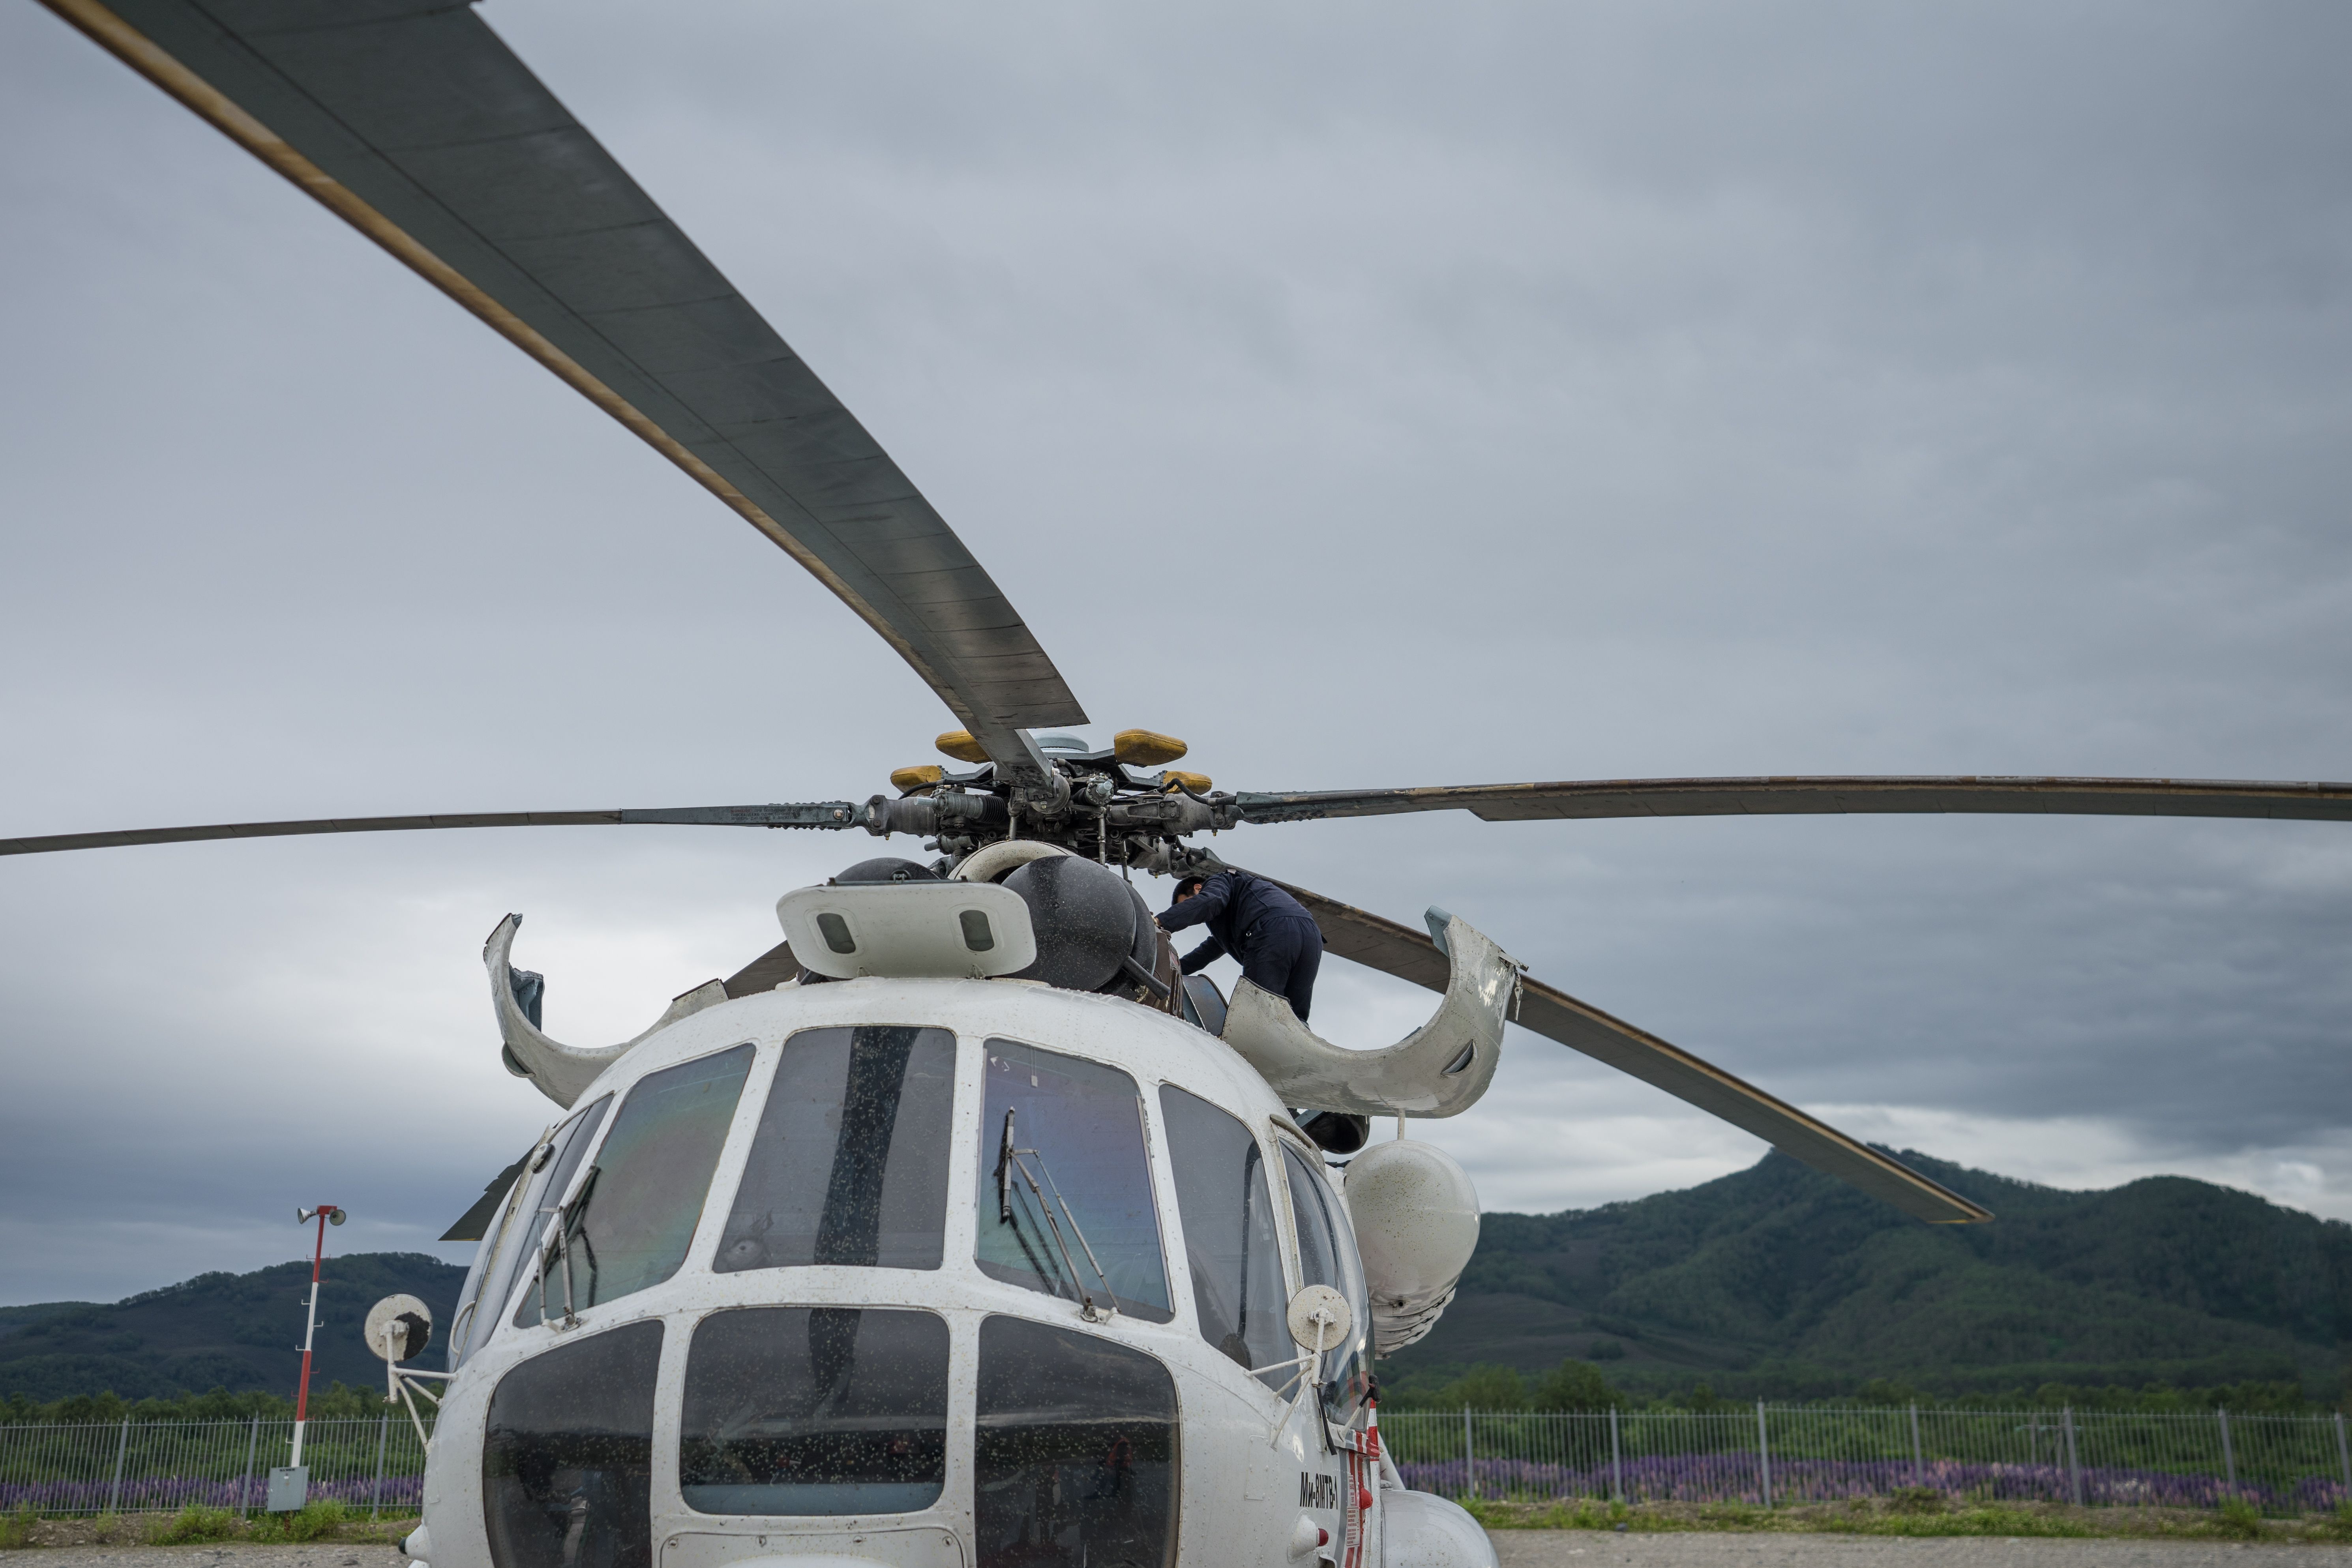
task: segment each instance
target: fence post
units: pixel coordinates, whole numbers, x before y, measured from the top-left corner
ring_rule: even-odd
[[[110,1514],[119,1513],[120,1500],[131,1420],[126,1415],[121,1426],[108,1510]]]
[[[249,1499],[250,1482],[257,1449],[257,1442],[260,1415],[257,1413],[252,1418],[247,1456],[240,1480],[238,1510],[241,1517],[249,1517]]]
[[[371,1520],[380,1515],[380,1504],[387,1441],[389,1415],[386,1411],[380,1418],[379,1445],[371,1503]]]
[[[1622,1478],[1622,1457],[1618,1409],[1612,1405],[1608,1410],[1609,1426],[1612,1450],[1613,1499],[1620,1503],[1626,1501]]]
[[[1914,1486],[1923,1487],[1927,1485],[1917,1406],[1915,1400],[1909,1406],[1910,1432],[1914,1455]]]
[[[2070,1405],[2063,1407],[2063,1432],[2069,1476],[2071,1500],[2074,1506],[2079,1508],[2084,1505],[2083,1486],[2076,1443],[2075,1429]]]
[[[2339,1462],[2343,1471],[2347,1501],[2352,1501],[2352,1447],[2347,1446],[2346,1418],[2342,1411],[2335,1413],[2334,1423],[2339,1455]]]
[[[2237,1479],[2232,1440],[2225,1407],[2216,1406],[2225,1467],[2226,1489],[2233,1497],[2237,1490]]]
[[[1768,1510],[1771,1507],[1771,1490],[1765,1405],[1759,1397],[1756,1405],[1759,1443],[1759,1493],[1761,1505]]]
[[[1466,1403],[1463,1409],[1465,1465],[1465,1489],[1473,1498],[1477,1495],[1475,1479],[1475,1452],[1472,1435],[1472,1419],[1470,1407]]]

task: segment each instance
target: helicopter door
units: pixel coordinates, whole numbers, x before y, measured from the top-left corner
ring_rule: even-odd
[[[1287,1296],[1265,1159],[1258,1141],[1240,1121],[1198,1096],[1170,1084],[1160,1092],[1198,1325],[1203,1339],[1242,1368],[1277,1368],[1258,1374],[1268,1388],[1278,1388],[1291,1373],[1276,1366],[1295,1355],[1284,1316]]]
[[[485,1521],[494,1568],[651,1568],[650,1472],[656,1382],[663,1339],[660,1321],[640,1321],[558,1346],[515,1367],[501,1379],[490,1399],[481,1463]]]
[[[1178,1414],[1173,1378],[1156,1358],[1097,1334],[1003,1316],[990,1316],[980,1326],[975,1430],[974,1521],[978,1568],[1163,1568],[1174,1561],[1177,1542]]]

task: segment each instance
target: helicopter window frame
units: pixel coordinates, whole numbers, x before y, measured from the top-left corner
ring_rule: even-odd
[[[1200,1087],[1163,1077],[1155,1080],[1153,1097],[1159,1107],[1152,1153],[1167,1174],[1166,1216],[1162,1222],[1181,1242],[1183,1280],[1171,1283],[1171,1292],[1183,1300],[1181,1322],[1200,1342],[1216,1350],[1223,1360],[1233,1361],[1232,1352],[1208,1338],[1199,1312],[1192,1274],[1192,1260],[1191,1233],[1184,1222],[1184,1195],[1178,1171],[1173,1132],[1174,1119],[1165,1099],[1171,1090],[1230,1119],[1256,1149],[1259,1162],[1258,1178],[1265,1197],[1265,1213],[1271,1223],[1274,1264],[1281,1296],[1275,1313],[1280,1341],[1265,1359],[1270,1362],[1297,1352],[1286,1330],[1286,1304],[1299,1287],[1295,1243],[1286,1226],[1289,1221],[1286,1192],[1277,1196],[1274,1189],[1285,1186],[1278,1141],[1269,1139],[1250,1110],[1238,1110],[1202,1092]],[[1245,1376],[1249,1361],[1236,1363],[1246,1382],[1272,1393],[1284,1382],[1284,1372],[1274,1369],[1253,1378]]]
[[[1017,1277],[1012,1265],[992,1264],[982,1254],[997,1188],[992,1171],[999,1158],[1002,1123],[990,1128],[991,1061],[998,1045],[1056,1058],[1121,1079],[1133,1090],[1138,1152],[1142,1162],[1144,1210],[1150,1216],[1160,1289],[1167,1298],[1164,1303],[1124,1296],[1097,1272],[1098,1264],[1079,1237],[1065,1237],[1059,1247],[1046,1240],[1047,1266],[1059,1269],[1066,1250],[1080,1290],[1108,1295],[1118,1318],[1160,1326],[1187,1321],[1190,1312],[1189,1288],[1179,1289],[1179,1272],[1171,1260],[1171,1237],[1181,1235],[1171,1184],[1160,1179],[1168,1149],[1154,1102],[1158,1078],[1068,1044],[1045,1045],[997,1028],[971,1034],[976,1078],[971,1114],[979,1123],[976,1147],[965,1162],[965,1170],[975,1172],[975,1185],[963,1211],[970,1215],[966,1263],[980,1279],[1077,1306],[1081,1296],[1050,1287],[1044,1272]],[[1045,1184],[1053,1173],[1042,1168],[1034,1173]],[[1016,1140],[1026,1137],[1016,1119]],[[1028,1195],[1025,1184],[1017,1184],[1024,1200]],[[950,1188],[950,1205],[957,1202],[956,1189]]]
[[[609,1124],[619,1091],[609,1089],[584,1104],[576,1102],[532,1151],[547,1151],[539,1169],[527,1169],[519,1178],[507,1210],[508,1221],[494,1238],[496,1252],[485,1259],[485,1271],[466,1325],[467,1338],[461,1359],[468,1361],[512,1328],[521,1292],[530,1289],[535,1276],[535,1261]],[[492,1300],[493,1275],[503,1269],[508,1278]]]
[[[946,1266],[955,1246],[960,1110],[968,1091],[963,1066],[965,1040],[954,1027],[941,1025],[865,1022],[850,1024],[811,1024],[790,1028],[777,1040],[761,1042],[746,1087],[739,1123],[714,1172],[710,1190],[714,1197],[723,1190],[727,1195],[708,1247],[698,1236],[688,1267],[714,1276],[755,1273],[780,1268],[877,1268],[935,1273]],[[816,1035],[846,1034],[855,1050],[858,1036],[868,1030],[902,1030],[911,1032],[910,1052],[946,1047],[945,1080],[946,1101],[937,1156],[940,1163],[936,1258],[929,1262],[902,1260],[863,1263],[817,1258],[777,1263],[729,1263],[730,1237],[738,1236],[738,1214],[770,1128],[769,1116],[796,1044]]]
[[[666,1275],[580,1304],[572,1316],[615,1305],[689,1273],[707,1274],[717,1229],[711,1224],[712,1195],[722,1180],[740,1176],[746,1140],[745,1121],[753,1079],[763,1060],[774,1060],[778,1042],[744,1037],[646,1068],[627,1083],[612,1087],[604,1095],[608,1107],[595,1135],[573,1170],[550,1223],[540,1234],[538,1258],[549,1265],[543,1312],[537,1289],[540,1271],[536,1263],[519,1282],[520,1289],[509,1304],[501,1331],[562,1327],[568,1310],[562,1289],[562,1262],[550,1257],[559,1226],[572,1224],[574,1205],[587,1195],[589,1184],[601,1175],[604,1150],[646,1083],[665,1075],[740,1051],[751,1053],[736,1089],[729,1117],[716,1142],[691,1231]]]
[[[970,1489],[971,1342],[977,1327],[952,1306],[932,1302],[872,1300],[779,1302],[761,1298],[680,1315],[673,1320],[678,1346],[675,1367],[666,1367],[661,1391],[670,1408],[675,1429],[665,1453],[656,1446],[655,1506],[701,1518],[767,1521],[786,1526],[812,1526],[828,1520],[887,1515],[909,1520],[951,1509],[959,1489]],[[721,1500],[707,1495],[698,1500],[689,1492],[715,1483],[688,1480],[689,1447],[699,1436],[688,1417],[697,1396],[696,1355],[703,1331],[737,1314],[845,1313],[859,1315],[858,1329],[865,1327],[864,1313],[887,1313],[899,1320],[922,1318],[937,1325],[939,1336],[940,1426],[939,1485],[923,1502],[908,1508],[883,1508],[880,1499],[860,1499],[851,1507],[805,1507],[796,1510],[729,1510],[707,1506]],[[814,1492],[805,1500],[813,1505],[824,1500]]]
[[[1352,1230],[1353,1222],[1339,1182],[1333,1181],[1321,1150],[1309,1140],[1286,1133],[1279,1122],[1273,1124],[1274,1141],[1285,1173],[1278,1209],[1290,1217],[1292,1227],[1288,1266],[1294,1270],[1290,1289],[1293,1296],[1307,1285],[1304,1232],[1294,1211],[1289,1159],[1305,1167],[1306,1180],[1321,1180],[1330,1205],[1325,1218],[1345,1227],[1346,1234],[1333,1236],[1336,1282],[1356,1318],[1349,1344],[1327,1352],[1326,1371],[1337,1371],[1321,1384],[1318,1403],[1325,1418],[1339,1425],[1351,1425],[1369,1405],[1375,1352],[1371,1336],[1369,1283]],[[1350,1394],[1346,1387],[1347,1370],[1352,1362],[1365,1386]],[[1333,1370],[1328,1358],[1339,1355],[1342,1347],[1348,1352]],[[1339,1411],[1332,1409],[1335,1398],[1343,1402]]]

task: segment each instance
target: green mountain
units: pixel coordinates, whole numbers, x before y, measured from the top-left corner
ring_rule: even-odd
[[[1991,1224],[1947,1227],[1918,1223],[1776,1152],[1738,1173],[1686,1190],[1552,1216],[1489,1213],[1457,1299],[1431,1337],[1384,1364],[1384,1380],[1401,1394],[1427,1389],[1476,1363],[1541,1371],[1568,1357],[1601,1361],[1612,1382],[1654,1393],[1706,1383],[1718,1394],[1790,1397],[1851,1394],[1870,1379],[1891,1379],[1936,1394],[1986,1393],[2044,1384],[2299,1383],[2316,1398],[2337,1393],[2352,1347],[2352,1227],[2187,1177],[2153,1177],[2104,1192],[2059,1192],[1905,1152],[1900,1158],[1998,1215]]]
[[[1432,1388],[1477,1363],[1542,1373],[1570,1357],[1596,1361],[1617,1386],[1655,1394],[1706,1383],[1720,1395],[1849,1395],[1874,1378],[1898,1381],[1932,1395],[1991,1393],[2045,1384],[2300,1383],[2315,1397],[2336,1394],[2352,1353],[2352,1229],[2208,1183],[2162,1176],[2094,1194],[2045,1189],[1905,1152],[1902,1158],[2000,1216],[1980,1226],[1927,1226],[1775,1152],[1748,1170],[1691,1189],[1553,1216],[1490,1213],[1456,1300],[1431,1337],[1382,1365],[1382,1382],[1399,1395]],[[129,1400],[225,1387],[291,1395],[298,1374],[308,1264],[296,1261],[241,1276],[215,1272],[116,1303],[0,1308],[0,1392],[41,1402],[110,1390]],[[358,1254],[328,1260],[313,1386],[374,1384],[383,1374],[358,1331],[368,1306],[396,1290],[422,1297],[446,1326],[465,1271],[420,1254]]]
[[[234,1392],[258,1389],[291,1398],[297,1385],[310,1264],[300,1260],[242,1275],[214,1272],[111,1304],[62,1303],[0,1309],[0,1398],[17,1394],[37,1403],[110,1391],[130,1401],[225,1387]],[[432,1306],[437,1327],[422,1364],[436,1364],[466,1270],[425,1255],[388,1252],[329,1258],[322,1277],[312,1384],[315,1393],[333,1382],[382,1385],[383,1365],[362,1342],[366,1310],[385,1295],[405,1292]]]

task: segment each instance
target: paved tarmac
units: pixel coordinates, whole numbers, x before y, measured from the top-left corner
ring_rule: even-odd
[[[2352,1568],[2352,1546],[2263,1544],[2103,1539],[1932,1537],[1675,1532],[1618,1535],[1583,1531],[1497,1531],[1493,1535],[1504,1568],[2258,1568],[2268,1560],[2291,1558],[2294,1568]],[[391,1545],[230,1543],[188,1547],[99,1546],[31,1549],[16,1560],[16,1568],[403,1568],[405,1556]]]
[[[1580,1531],[1496,1531],[1492,1533],[1503,1568],[2249,1568],[2289,1557],[2295,1568],[2352,1568],[2352,1546],[2105,1539],[1888,1536],[1675,1532],[1619,1534]]]

